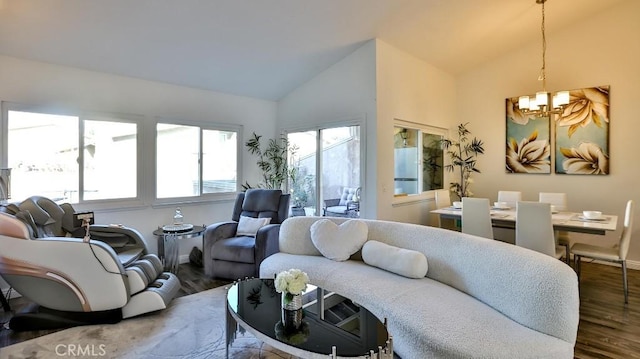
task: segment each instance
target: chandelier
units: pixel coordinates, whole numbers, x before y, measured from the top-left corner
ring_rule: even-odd
[[[542,37],[542,63],[541,72],[538,80],[542,82],[542,91],[536,93],[535,97],[523,96],[519,97],[518,107],[523,113],[539,117],[545,117],[551,114],[560,114],[569,102],[569,91],[560,91],[552,95],[546,91],[546,47],[545,24],[545,2],[548,0],[536,0],[536,4],[541,4],[542,12],[542,23],[541,27]],[[549,103],[551,99],[551,104]]]

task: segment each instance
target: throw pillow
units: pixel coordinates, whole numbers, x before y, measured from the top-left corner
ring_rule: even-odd
[[[362,256],[365,263],[409,278],[421,278],[425,277],[428,270],[428,265],[427,260],[424,254],[420,252],[403,248],[392,246],[381,242],[369,240],[362,248]]]
[[[357,220],[348,220],[339,225],[328,219],[321,219],[312,224],[310,229],[312,242],[324,257],[337,261],[347,261],[351,255],[359,251],[367,240],[368,232],[368,227],[363,221]]]
[[[237,231],[236,236],[255,236],[258,230],[262,227],[270,223],[271,219],[270,217],[260,218],[256,218],[244,216],[240,216],[239,222],[237,227]]]

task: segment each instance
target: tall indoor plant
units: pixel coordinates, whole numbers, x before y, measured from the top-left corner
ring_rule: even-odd
[[[460,123],[457,129],[457,138],[453,139],[442,139],[443,146],[450,159],[450,163],[444,166],[448,171],[453,172],[457,169],[459,170],[459,181],[450,182],[450,190],[457,195],[460,200],[464,197],[469,197],[473,195],[469,187],[472,182],[471,173],[482,173],[476,167],[477,156],[484,153],[483,142],[475,137],[470,140],[471,133],[467,128],[468,123]]]
[[[287,138],[283,136],[277,139],[270,138],[264,150],[261,141],[262,136],[258,135],[254,132],[251,138],[244,144],[252,155],[256,155],[258,158],[257,164],[262,172],[262,180],[258,187],[270,189],[282,189],[288,175],[287,157],[291,150],[296,151],[289,144]],[[253,187],[247,182],[242,185],[245,190]]]

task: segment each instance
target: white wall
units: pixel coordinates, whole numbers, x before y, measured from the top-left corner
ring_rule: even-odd
[[[456,92],[455,79],[450,75],[419,59],[380,40],[377,40],[377,129],[377,163],[386,164],[378,167],[376,175],[378,179],[377,195],[378,201],[376,218],[387,220],[424,224],[430,224],[429,211],[435,208],[433,204],[433,194],[429,193],[401,198],[394,198],[394,131],[394,120],[400,120],[447,129],[455,123],[456,115]],[[449,182],[448,178],[444,179],[445,187]]]
[[[450,127],[455,120],[455,83],[453,77],[434,67],[376,38],[368,42],[359,49],[291,93],[278,103],[278,124],[281,129],[294,129],[361,118],[365,120],[366,134],[363,138],[366,146],[365,177],[363,185],[363,217],[425,224],[429,223],[429,210],[433,209],[430,195],[416,196],[408,202],[394,204],[393,189],[393,120],[397,119],[446,128]]]
[[[355,121],[361,124],[362,141],[366,147],[365,166],[365,175],[362,184],[362,191],[361,216],[367,218],[375,218],[376,212],[376,169],[377,165],[375,75],[375,41],[369,41],[342,60],[335,64],[289,94],[278,102],[278,127],[282,130],[291,130],[308,128],[347,121]]]
[[[60,66],[0,56],[0,100],[29,105],[45,106],[53,109],[90,111],[132,114],[144,117],[142,140],[146,145],[144,164],[145,168],[145,181],[152,182],[154,175],[151,163],[153,159],[153,146],[148,146],[154,134],[155,118],[162,117],[180,120],[243,125],[243,144],[254,131],[268,138],[276,135],[276,103],[272,102],[188,88]],[[152,232],[161,225],[171,223],[175,205],[153,206],[153,192],[146,186],[142,206],[123,210],[96,211],[96,223],[119,223],[138,229],[145,237],[152,252],[156,252],[157,244]],[[181,204],[186,222],[201,225],[230,219],[233,205],[231,200],[213,203]],[[240,183],[247,179],[251,184],[259,181],[259,173],[254,159],[243,147],[242,170],[244,174]],[[196,238],[182,241],[180,255],[187,255],[194,245],[200,246],[201,238]],[[76,205],[76,210],[91,209]],[[25,144],[25,150],[36,144]]]
[[[640,172],[637,156],[640,151],[638,111],[638,98],[640,92],[640,42],[640,1],[629,0],[591,19],[554,33],[548,33],[547,65],[548,91],[610,85],[610,175],[600,176],[506,174],[504,164],[505,142],[505,98],[534,93],[542,86],[536,81],[540,65],[540,45],[535,43],[509,55],[498,59],[457,78],[458,99],[465,99],[458,102],[458,122],[470,122],[469,129],[485,142],[486,154],[480,157],[478,166],[483,173],[475,176],[474,191],[478,197],[496,198],[498,190],[523,190],[524,200],[536,200],[539,191],[567,192],[571,210],[596,209],[621,216],[618,225],[622,226],[622,218],[626,201],[633,198],[640,205],[640,188],[637,184]],[[573,235],[582,242],[613,244],[619,233],[606,236]],[[640,261],[639,231],[635,229],[628,259]],[[640,210],[636,210],[635,222],[640,220]]]

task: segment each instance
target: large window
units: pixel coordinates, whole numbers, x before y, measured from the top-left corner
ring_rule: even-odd
[[[66,115],[26,110],[16,110],[8,108],[6,112],[7,124],[7,166],[12,169],[12,200],[18,201],[33,195],[42,195],[57,201],[77,203],[87,200],[137,198],[138,124],[127,120],[110,116],[74,115]]]
[[[444,155],[442,148],[442,139],[445,138],[446,131],[442,129],[400,123],[394,129],[394,192],[395,196],[413,195],[431,190],[442,189],[444,177],[443,169]]]
[[[320,215],[350,217],[360,217],[361,171],[361,154],[360,125],[351,125],[317,129],[308,131],[291,132],[286,135],[288,140],[295,150],[295,155],[290,154],[290,174],[295,174],[289,178],[289,188],[292,195],[291,201],[292,211],[291,215]],[[351,190],[356,198],[350,198],[348,204],[346,199],[342,199],[343,193]],[[319,176],[316,169],[320,169]]]
[[[164,123],[158,123],[156,127],[156,153],[157,157],[156,166],[156,197],[160,199],[198,196],[211,193],[223,193],[236,192],[237,188],[238,140],[239,129],[226,129],[206,128],[201,126]]]
[[[135,206],[155,198],[159,204],[181,201],[210,200],[214,197],[234,196],[238,189],[241,126],[206,123],[172,123],[168,121],[144,121],[144,116],[90,112],[55,112],[37,107],[3,102],[0,126],[0,168],[11,168],[11,201],[18,202],[35,195],[45,196],[57,202],[82,203],[87,201],[102,208]]]

